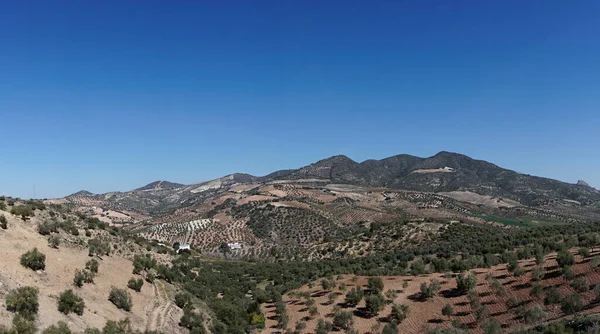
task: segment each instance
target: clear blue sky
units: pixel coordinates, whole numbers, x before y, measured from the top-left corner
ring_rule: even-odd
[[[345,154],[358,161],[404,153],[427,157],[443,150],[459,152],[519,171],[574,182],[581,178],[600,188],[600,1],[415,1],[2,1],[0,20],[0,193],[29,198],[35,183],[38,197],[57,197],[83,189],[95,192],[128,190],[159,179],[187,183],[211,179],[237,171],[262,175],[278,169],[299,167],[334,154]]]

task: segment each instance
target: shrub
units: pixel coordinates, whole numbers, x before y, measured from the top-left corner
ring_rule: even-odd
[[[590,256],[590,249],[586,247],[580,247],[579,251],[579,255],[585,258]]]
[[[37,247],[32,250],[27,252],[21,256],[20,260],[20,264],[25,267],[29,268],[35,271],[40,270],[45,270],[45,262],[46,256],[42,253],[37,250]]]
[[[385,293],[385,297],[387,298],[390,303],[394,301],[397,297],[397,293],[396,291],[392,289],[388,289]]]
[[[110,255],[110,246],[108,242],[102,241],[100,239],[94,238],[95,239],[90,239],[88,242],[89,253],[87,254],[90,256],[98,255],[99,256],[106,256]]]
[[[7,229],[8,227],[7,223],[8,225],[7,219],[4,215],[0,215],[0,227],[3,229]]]
[[[33,319],[29,319],[18,314],[13,317],[12,324],[12,331],[9,333],[24,334],[35,334],[37,331],[34,320]]]
[[[112,302],[117,308],[127,311],[130,311],[132,306],[132,297],[128,292],[123,289],[115,288],[117,287],[112,287],[109,296],[108,300]]]
[[[563,266],[561,270],[563,277],[566,280],[572,280],[575,276],[575,275],[571,267],[569,266]]]
[[[29,286],[24,286],[10,291],[7,295],[5,300],[6,302],[6,307],[8,311],[16,313],[25,318],[29,320],[33,320],[37,314],[39,309],[39,305],[38,298],[39,291],[37,288]]]
[[[94,274],[91,272],[87,270],[76,270],[74,278],[74,285],[77,287],[82,287],[84,283],[94,283]]]
[[[96,259],[92,259],[88,261],[87,260],[85,267],[85,269],[89,270],[92,273],[96,274],[98,273],[99,265],[98,261]]]
[[[175,295],[175,303],[179,308],[183,309],[188,305],[191,303],[191,295],[188,293],[179,293]]]
[[[131,289],[137,292],[140,292],[142,287],[144,283],[143,279],[140,278],[136,280],[135,278],[131,278],[128,282],[128,284],[127,286]]]
[[[55,222],[49,221],[45,221],[47,222],[42,222],[38,223],[37,228],[38,233],[45,236],[49,235],[52,233],[58,233],[58,226]]]
[[[49,242],[49,246],[53,248],[58,249],[59,246],[61,241],[60,237],[57,235],[52,235],[54,236],[50,236],[48,240]]]
[[[189,329],[192,333],[196,330],[204,329],[204,318],[202,314],[196,312],[191,308],[186,308],[183,315],[180,319],[179,326]]]
[[[135,255],[133,261],[134,270],[133,268],[133,274],[140,274],[142,270],[148,271],[148,270],[152,269],[156,269],[157,265],[157,260],[152,257],[149,254],[145,256],[143,255]]]
[[[562,298],[561,307],[562,312],[568,315],[568,314],[572,314],[581,311],[583,308],[583,303],[582,299],[580,295],[576,293],[574,293],[567,296],[563,299]]]
[[[82,298],[69,289],[61,293],[59,297],[58,304],[58,310],[62,313],[67,315],[72,312],[78,315],[82,316],[84,311],[85,303]]]
[[[13,207],[10,212],[14,215],[17,216],[21,216],[22,220],[24,220],[24,221],[29,217],[34,215],[33,210],[34,210],[31,206],[27,205],[19,205]]]
[[[66,323],[60,320],[57,324],[53,325],[52,325],[42,332],[42,334],[71,334],[72,332]]]

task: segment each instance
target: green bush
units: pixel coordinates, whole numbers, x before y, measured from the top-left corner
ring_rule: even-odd
[[[583,303],[582,299],[580,295],[576,293],[574,293],[565,297],[561,302],[561,308],[562,312],[568,315],[568,314],[572,314],[581,311],[583,308]]]
[[[138,279],[132,278],[128,281],[128,285],[127,286],[131,289],[137,292],[140,292],[142,287],[144,283],[143,279]]]
[[[45,270],[45,262],[46,256],[42,253],[37,250],[37,247],[32,250],[27,252],[21,256],[20,260],[20,264],[25,267],[29,268],[35,271],[40,270]]]
[[[84,283],[90,284],[95,282],[94,281],[95,275],[91,272],[87,270],[83,269],[85,270],[76,270],[73,282],[76,287],[82,287]]]
[[[385,300],[383,296],[380,294],[372,294],[374,295],[370,295],[365,298],[365,309],[366,311],[369,315],[374,316],[378,314],[383,308],[385,304]]]
[[[82,316],[85,308],[85,303],[82,298],[69,289],[61,293],[59,297],[58,304],[58,310],[62,313],[67,315],[72,312],[78,315]]]
[[[87,260],[85,267],[85,269],[89,270],[92,273],[96,274],[98,273],[99,265],[98,261],[96,259],[92,259],[88,261]]]
[[[410,308],[408,305],[400,304],[394,304],[391,311],[390,318],[391,321],[398,324],[405,320],[408,316],[410,312]]]
[[[333,325],[338,328],[344,330],[348,329],[352,326],[353,320],[353,316],[351,312],[345,311],[339,311],[334,314],[333,321]]]
[[[557,304],[561,303],[561,296],[559,290],[555,287],[551,287],[546,293],[544,300],[544,304],[546,305]]]
[[[191,303],[191,295],[188,293],[183,292],[175,295],[175,303],[179,308],[183,309],[188,305]]]
[[[34,215],[33,210],[34,210],[31,206],[27,205],[20,205],[13,207],[10,212],[14,215],[17,216],[21,216],[22,219],[25,220],[29,217]]]
[[[462,294],[464,294],[473,289],[474,289],[477,284],[477,279],[474,273],[472,272],[467,275],[461,274],[460,275],[456,277],[457,287],[458,291]]]
[[[179,325],[190,330],[190,332],[204,330],[204,316],[201,314],[196,312],[191,308],[186,308],[183,315],[180,319]]]
[[[117,288],[112,286],[109,296],[108,300],[112,302],[117,308],[127,311],[130,311],[132,306],[132,298],[130,294],[126,290]]]
[[[0,226],[2,229],[6,229],[8,228],[8,224],[7,219],[4,215],[0,215]]]
[[[59,225],[54,222],[50,221],[45,221],[47,222],[42,222],[38,223],[37,228],[38,233],[45,236],[49,235],[52,233],[58,233],[58,226]]]
[[[38,331],[35,325],[35,321],[33,319],[29,319],[18,314],[13,317],[12,324],[12,329],[11,334],[34,334]]]
[[[72,331],[71,331],[66,323],[62,321],[59,321],[56,325],[52,325],[42,332],[42,334],[72,334]]]
[[[100,256],[106,256],[110,255],[110,251],[111,251],[109,243],[105,241],[101,241],[100,239],[94,238],[95,239],[90,239],[88,242],[89,251],[88,255],[91,256],[97,255]]]
[[[369,291],[369,293],[376,294],[380,293],[384,290],[384,285],[383,280],[379,277],[370,277],[367,282],[367,287]]]
[[[39,309],[39,305],[38,298],[39,291],[37,288],[29,286],[25,286],[10,291],[7,295],[5,300],[6,302],[6,307],[8,311],[16,313],[29,320],[33,320],[37,314]]]
[[[50,236],[48,240],[49,244],[49,246],[53,248],[58,249],[59,246],[61,241],[60,237],[57,235],[52,235],[54,236]]]
[[[356,306],[362,300],[364,296],[364,292],[358,287],[354,287],[347,293],[345,299],[345,303],[349,306]]]

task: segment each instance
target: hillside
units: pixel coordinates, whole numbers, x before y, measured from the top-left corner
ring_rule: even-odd
[[[128,280],[135,276],[132,272],[134,267],[131,260],[134,254],[157,254],[147,250],[132,240],[125,240],[102,229],[89,229],[76,216],[47,208],[34,210],[25,220],[13,215],[8,211],[0,211],[0,215],[7,219],[7,229],[0,229],[0,253],[2,257],[0,264],[0,324],[9,327],[14,314],[8,311],[5,299],[11,290],[27,286],[36,287],[39,291],[39,311],[35,323],[36,327],[42,330],[61,321],[65,322],[72,331],[83,332],[87,327],[103,328],[108,321],[119,321],[128,317],[133,328],[140,330],[152,330],[168,333],[184,333],[177,325],[182,314],[181,310],[174,306],[171,296],[177,291],[172,284],[157,280],[152,284],[146,282],[139,293],[130,290],[132,298],[132,311],[125,311],[117,308],[108,298],[112,287],[127,288]],[[67,289],[71,289],[85,301],[85,308],[81,316],[74,314],[65,315],[57,309],[58,296]],[[79,288],[74,286],[74,277],[76,270],[83,270],[92,258],[99,262],[99,269],[91,284],[85,284]],[[45,266],[43,270],[34,271],[21,265],[20,260],[21,255],[35,248],[45,255]],[[87,244],[99,239],[111,247],[110,255],[89,256]],[[50,233],[51,237],[61,241],[57,247],[50,246],[49,237],[42,235],[38,225],[50,226],[51,221],[61,222],[61,229]],[[63,230],[67,225],[70,232]],[[22,205],[16,202],[15,207]]]

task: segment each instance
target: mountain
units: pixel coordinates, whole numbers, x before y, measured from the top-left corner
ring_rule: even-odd
[[[583,204],[590,204],[600,200],[600,192],[590,187],[584,187],[546,178],[521,174],[482,160],[477,160],[461,154],[442,151],[432,157],[424,158],[402,154],[380,160],[369,160],[358,163],[343,155],[331,157],[293,171],[276,172],[264,177],[268,181],[286,179],[294,180],[305,179],[323,179],[333,183],[349,184],[368,187],[381,187],[430,192],[468,191],[484,195],[508,197],[525,205],[541,205],[555,199],[565,199],[577,201]]]
[[[183,184],[169,182],[167,181],[156,181],[146,185],[146,186],[135,189],[135,191],[159,190],[163,190],[174,189],[180,188],[184,186]]]

